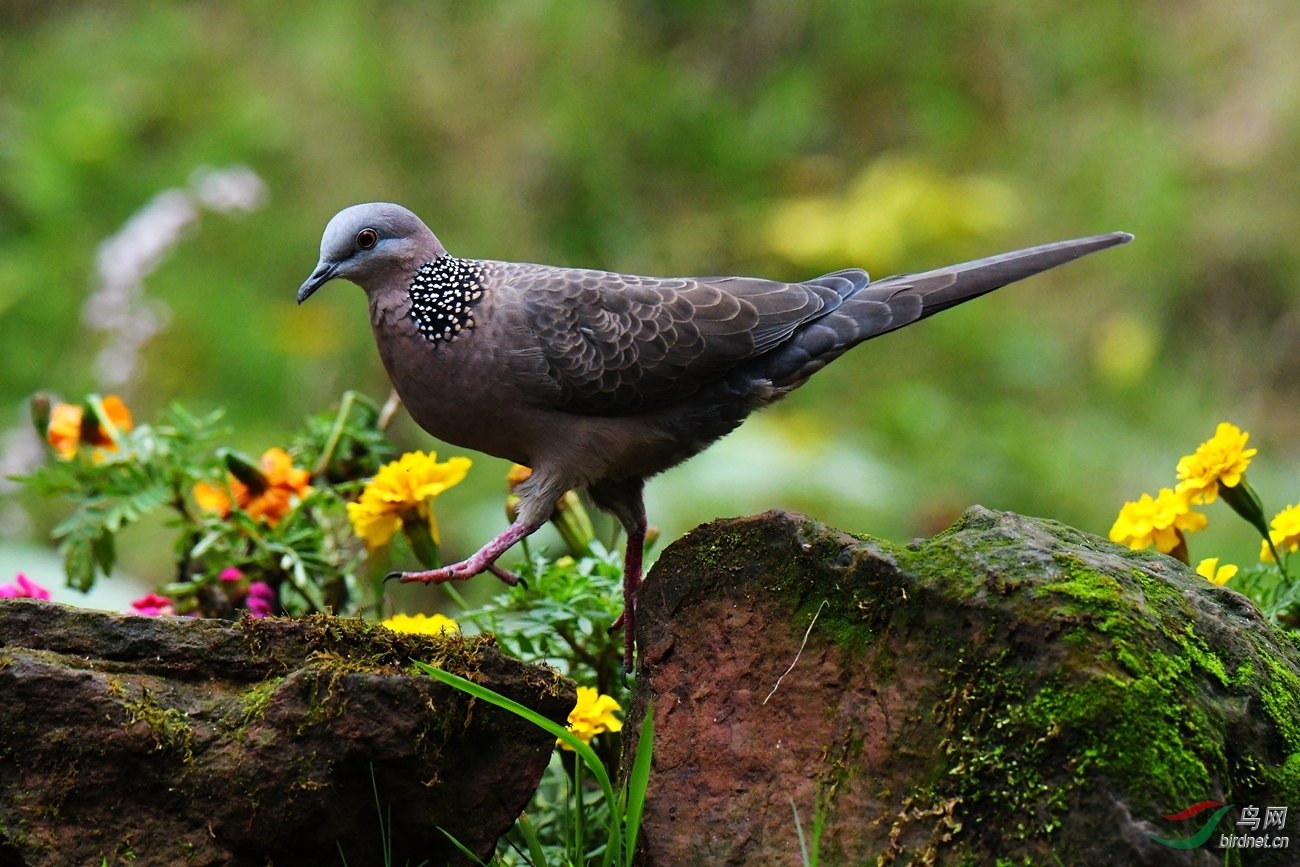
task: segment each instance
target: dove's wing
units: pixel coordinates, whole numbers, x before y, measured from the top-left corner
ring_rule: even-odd
[[[743,364],[786,342],[801,326],[837,308],[853,291],[866,285],[867,275],[860,271],[843,272],[800,285],[751,278],[648,278],[594,271],[507,264],[488,279],[506,282],[515,303],[522,304],[528,327],[536,339],[554,387],[550,404],[565,411],[596,415],[620,415],[649,411],[688,397]]]

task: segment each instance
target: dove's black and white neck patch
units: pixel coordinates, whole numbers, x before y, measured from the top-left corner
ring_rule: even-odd
[[[424,264],[419,268],[410,286],[411,304],[410,314],[422,335],[431,342],[454,341],[461,332],[474,327],[472,306],[483,296],[482,269],[474,261],[443,256]]]

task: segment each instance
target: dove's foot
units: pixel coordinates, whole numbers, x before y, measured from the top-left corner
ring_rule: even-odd
[[[420,582],[437,584],[455,580],[464,580],[486,571],[495,575],[508,585],[514,586],[522,582],[519,577],[495,565],[495,561],[512,546],[530,533],[532,529],[523,524],[516,522],[469,558],[458,563],[423,572],[395,572],[388,575],[385,580],[397,579],[402,583]]]

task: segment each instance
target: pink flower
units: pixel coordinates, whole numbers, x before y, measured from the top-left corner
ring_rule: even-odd
[[[140,615],[148,616],[175,615],[170,599],[151,592],[146,596],[136,600],[131,603]]]
[[[259,619],[273,613],[276,594],[275,590],[267,583],[259,581],[250,584],[245,602],[252,618]]]
[[[31,598],[41,600],[50,600],[50,593],[45,588],[28,579],[21,573],[17,573],[14,584],[0,585],[0,598]]]
[[[222,571],[219,575],[220,580],[228,582],[235,582],[241,580],[244,576],[241,570],[235,567],[228,567]]]

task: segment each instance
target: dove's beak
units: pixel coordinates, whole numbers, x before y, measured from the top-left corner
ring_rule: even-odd
[[[301,304],[324,284],[333,278],[339,266],[339,264],[322,261],[317,266],[311,275],[301,286],[297,294],[297,302]]]

